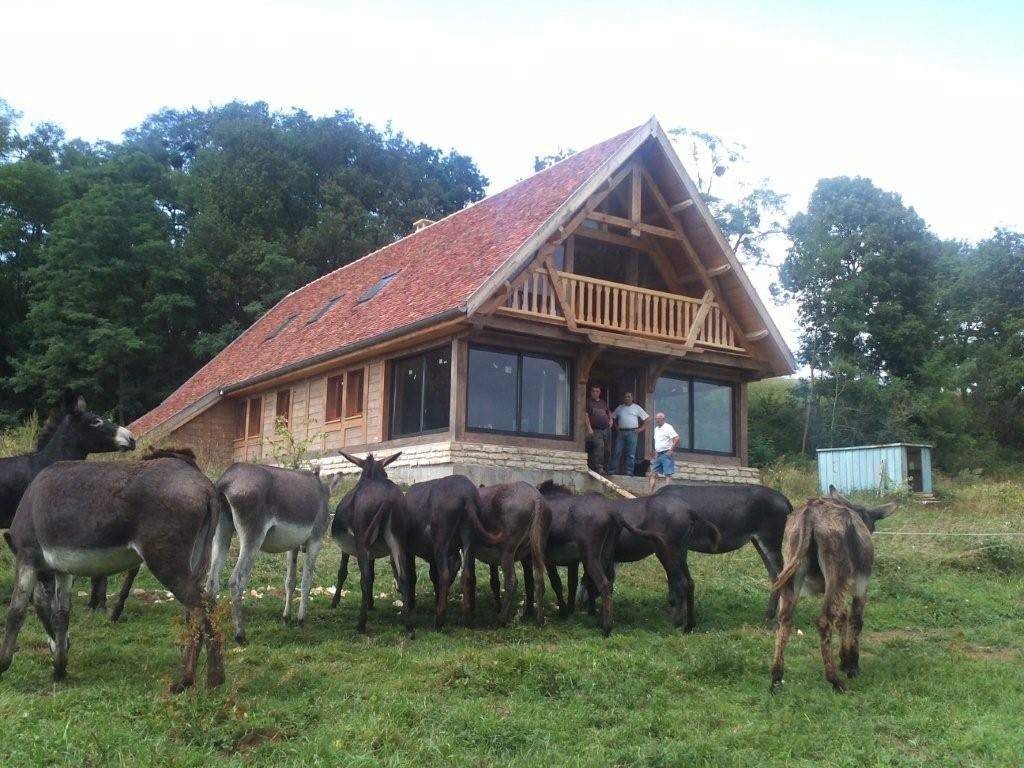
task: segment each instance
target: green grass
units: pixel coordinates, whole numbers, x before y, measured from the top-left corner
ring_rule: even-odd
[[[768,581],[754,551],[690,558],[697,585],[698,631],[688,636],[669,628],[663,575],[654,561],[622,567],[616,589],[616,632],[602,640],[593,616],[559,620],[548,595],[549,624],[542,628],[522,622],[503,630],[494,628],[494,610],[481,569],[477,629],[464,629],[454,603],[449,631],[431,629],[431,589],[421,571],[416,641],[404,640],[386,567],[379,567],[377,604],[366,636],[356,635],[357,583],[334,612],[326,595],[314,596],[311,621],[305,628],[285,627],[279,621],[281,586],[284,561],[262,554],[250,586],[265,596],[245,600],[249,645],[243,650],[227,640],[227,683],[221,690],[168,695],[165,687],[179,667],[180,611],[173,602],[147,603],[133,596],[118,626],[84,610],[85,597],[74,599],[69,681],[54,686],[44,634],[33,616],[27,620],[13,666],[0,680],[0,763],[6,766],[45,765],[558,765],[631,766],[730,765],[1019,765],[1024,758],[1024,657],[1024,540],[878,536],[875,575],[862,644],[862,676],[852,681],[849,695],[837,696],[824,681],[813,622],[820,603],[809,598],[801,601],[782,693],[767,694],[773,634],[760,620],[767,598]],[[1024,484],[980,482],[941,485],[942,507],[906,505],[880,531],[1024,531]],[[798,472],[776,476],[797,504],[813,490],[813,479]],[[337,549],[329,544],[320,560],[316,585],[330,585],[337,565]],[[10,594],[12,558],[0,555],[0,598]],[[137,585],[157,595],[158,585],[146,574]]]

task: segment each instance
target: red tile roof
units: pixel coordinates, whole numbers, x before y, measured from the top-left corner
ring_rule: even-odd
[[[318,279],[288,295],[154,409],[130,425],[132,431],[141,436],[213,392],[331,353],[458,308],[557,211],[570,195],[592,176],[638,129],[633,129],[578,153],[506,189]],[[385,274],[397,270],[398,274],[378,295],[361,305],[357,300]],[[317,322],[306,323],[329,299],[341,296]],[[293,314],[294,318],[272,340],[267,338]]]

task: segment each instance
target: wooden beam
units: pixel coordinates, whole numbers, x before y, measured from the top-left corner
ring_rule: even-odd
[[[567,325],[570,330],[575,332],[577,329],[576,320],[565,295],[550,257],[543,262],[557,301],[561,309]]]
[[[724,274],[728,272],[732,269],[731,265],[727,263],[715,266],[708,269],[708,275],[713,278]]]
[[[688,354],[703,354],[704,350],[697,348],[689,351],[681,344],[669,342],[664,342],[640,337],[593,330],[587,333],[588,340],[596,344],[603,344],[607,346],[627,349],[636,352],[648,352],[680,358],[684,357]]]
[[[637,497],[631,492],[593,470],[588,469],[587,474],[604,486],[621,496],[627,499],[636,499]]]
[[[632,233],[636,228],[640,231],[633,237],[639,237],[641,233],[646,233],[673,240],[680,240],[681,236],[673,230],[658,226],[639,222],[636,225],[628,219],[601,212],[593,211],[586,217],[599,223],[629,229]]]
[[[656,384],[658,379],[662,374],[669,363],[674,359],[669,356],[665,356],[650,365],[648,370],[647,383],[647,389],[649,394],[653,394],[656,388]]]
[[[559,245],[565,238],[574,233],[592,212],[601,204],[614,188],[618,186],[633,170],[634,163],[628,163],[620,171],[610,178],[603,189],[592,196],[577,213],[564,225],[558,228],[558,236],[555,241]]]
[[[634,237],[639,237],[641,233],[641,207],[642,191],[640,170],[638,166],[634,164],[631,176],[630,218],[632,225],[630,229],[630,235]]]
[[[765,328],[755,331],[749,332],[745,334],[745,338],[749,341],[757,341],[765,338],[769,335],[769,331]]]
[[[564,263],[566,272],[570,273],[574,273],[575,251],[575,236],[570,234],[565,243],[565,254]]]
[[[691,199],[686,199],[669,207],[669,211],[672,213],[678,213],[694,205],[694,201]]]
[[[599,241],[630,248],[642,250],[646,252],[649,250],[640,238],[634,238],[624,235],[620,235],[602,230],[581,226],[574,233],[574,235]]]
[[[606,348],[604,344],[595,344],[584,349],[581,353],[578,359],[578,381],[585,384],[589,378],[591,370],[598,357]]]
[[[698,339],[703,329],[704,321],[710,309],[715,297],[713,290],[707,289],[703,297],[702,302],[687,333],[687,337],[684,347],[689,351],[693,350]]]

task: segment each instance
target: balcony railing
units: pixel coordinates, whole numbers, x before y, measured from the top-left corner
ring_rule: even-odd
[[[510,291],[504,307],[504,311],[560,323],[567,322],[561,307],[563,302],[576,325],[615,333],[635,335],[686,344],[696,333],[695,346],[744,353],[743,348],[737,344],[735,333],[716,302],[706,304],[700,299],[557,271],[553,273],[558,286],[557,292],[545,267],[531,270],[522,284]]]

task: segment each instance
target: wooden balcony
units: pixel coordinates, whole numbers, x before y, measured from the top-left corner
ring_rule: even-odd
[[[573,330],[577,327],[678,343],[690,348],[706,348],[738,354],[747,354],[738,343],[735,332],[709,293],[703,300],[539,267],[528,273],[525,279],[509,290],[505,303],[498,312],[569,325]]]

